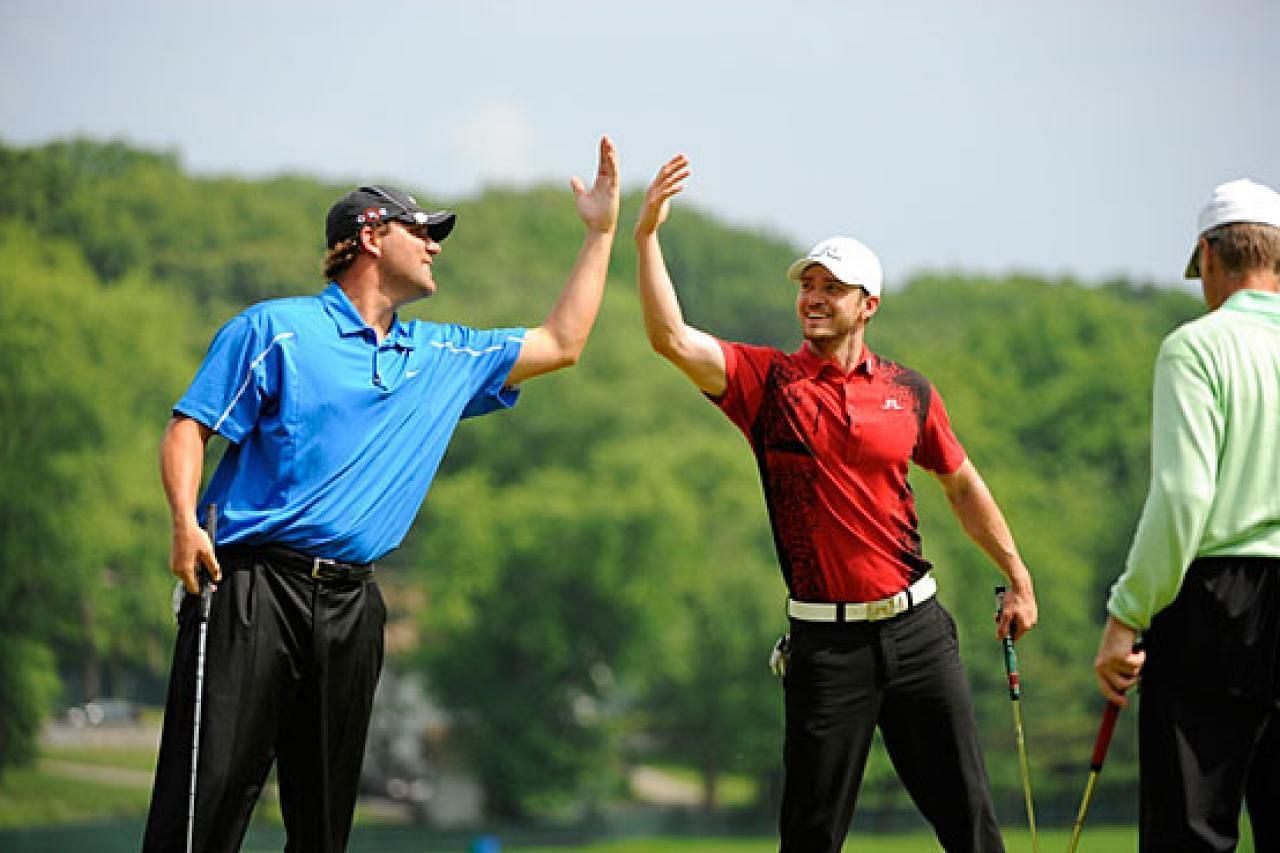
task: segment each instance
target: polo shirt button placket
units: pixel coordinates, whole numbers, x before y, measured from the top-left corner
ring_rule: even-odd
[[[846,423],[845,440],[846,444],[845,457],[850,460],[855,459],[859,443],[857,418],[858,412],[850,392],[850,385],[846,382],[841,386]]]
[[[379,357],[382,347],[375,341],[372,351],[372,379],[374,386],[382,390],[387,390],[381,375],[379,365]]]

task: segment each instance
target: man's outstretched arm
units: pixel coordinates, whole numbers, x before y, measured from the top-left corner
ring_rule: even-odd
[[[719,344],[713,337],[685,323],[675,290],[666,267],[658,237],[658,230],[669,214],[670,199],[683,190],[684,182],[690,175],[687,158],[678,154],[662,166],[648,189],[634,232],[637,252],[637,284],[643,307],[646,332],[652,348],[676,366],[704,392],[717,396],[725,391],[727,384],[724,356]]]
[[[542,325],[528,330],[520,352],[506,379],[506,385],[514,386],[527,379],[576,364],[584,348],[600,308],[615,234],[619,208],[619,183],[616,151],[612,142],[606,137],[601,138],[596,178],[589,192],[578,177],[570,179],[578,212],[587,230],[575,264],[559,297]]]

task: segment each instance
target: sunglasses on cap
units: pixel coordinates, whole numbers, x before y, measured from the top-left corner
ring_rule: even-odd
[[[373,226],[385,222],[396,222],[402,224],[409,232],[423,240],[442,240],[451,231],[451,222],[449,227],[441,228],[442,223],[438,220],[434,222],[429,214],[423,211],[407,207],[403,202],[380,187],[371,185],[359,187],[359,191],[369,193],[385,200],[400,210],[382,216],[375,221],[368,221],[362,224]]]

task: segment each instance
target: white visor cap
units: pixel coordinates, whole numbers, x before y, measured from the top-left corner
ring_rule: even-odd
[[[788,269],[787,278],[798,282],[805,269],[815,263],[823,266],[842,283],[853,286],[860,286],[871,296],[881,296],[883,274],[879,259],[868,247],[853,238],[836,236],[820,241],[804,256],[793,262]]]

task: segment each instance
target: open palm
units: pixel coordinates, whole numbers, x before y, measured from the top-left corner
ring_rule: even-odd
[[[616,150],[609,137],[601,137],[597,174],[591,189],[587,191],[583,182],[576,176],[571,179],[571,186],[575,194],[578,213],[583,222],[593,231],[607,232],[614,230],[618,219],[620,196]]]

